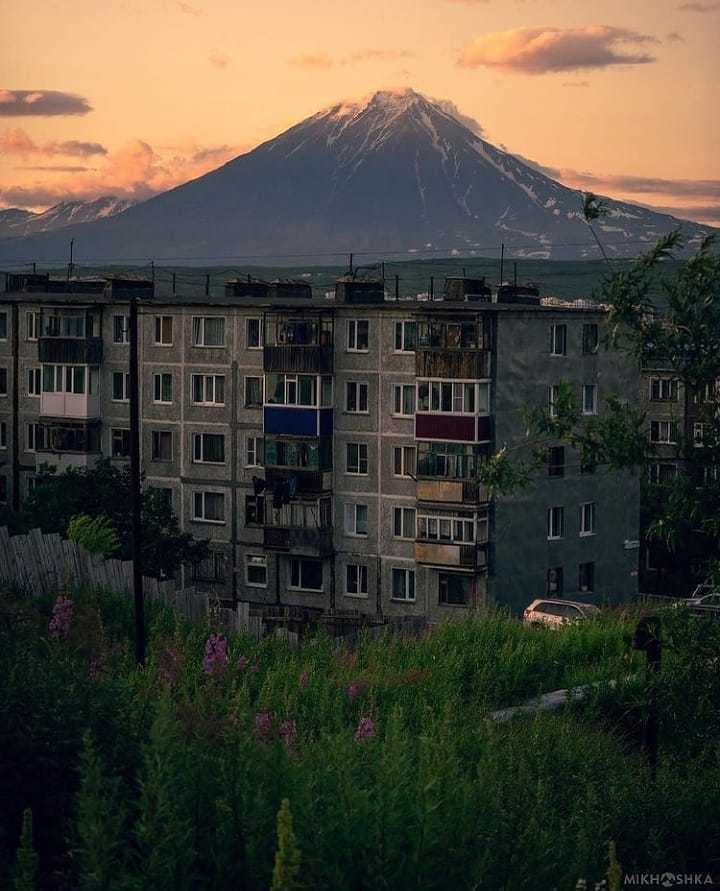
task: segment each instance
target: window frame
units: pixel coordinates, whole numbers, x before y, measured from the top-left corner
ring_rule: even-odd
[[[589,537],[597,534],[597,514],[596,501],[585,502],[580,504],[579,533],[579,537]]]
[[[318,559],[303,557],[291,557],[290,562],[290,577],[288,586],[290,590],[303,591],[316,594],[324,592],[324,576],[323,561]],[[314,588],[308,587],[303,584],[303,577],[302,566],[310,562],[320,565],[321,585],[319,588]],[[292,584],[295,564],[298,566],[298,584]]]
[[[111,458],[116,459],[126,459],[130,457],[131,446],[130,437],[130,428],[114,427],[110,427],[110,448]],[[116,442],[119,438],[124,442],[127,438],[127,450],[122,452],[116,452]],[[120,437],[116,436],[121,433]]]
[[[261,375],[245,375],[243,379],[243,399],[245,408],[258,409],[262,409],[264,402],[264,377]],[[248,381],[259,381],[259,401],[255,402],[248,402]]]
[[[414,445],[400,445],[398,446],[392,446],[392,469],[393,477],[399,479],[415,479],[417,474],[417,447]],[[407,466],[407,458],[409,453],[411,453],[411,468]],[[398,464],[398,454],[401,458]],[[397,471],[399,466],[400,472]]]
[[[547,523],[546,528],[548,541],[562,540],[565,536],[565,525],[564,506],[552,506],[547,508]],[[554,532],[555,526],[555,516],[559,516],[559,530],[556,535]],[[554,513],[557,511],[557,515]]]
[[[567,323],[551,323],[550,328],[550,356],[567,357]]]
[[[128,315],[117,313],[113,314],[113,345],[129,345],[130,341],[130,319]],[[121,320],[121,336],[118,340],[118,328],[117,326],[118,320]]]
[[[224,349],[227,345],[227,331],[226,316],[217,315],[191,316],[191,344],[193,348],[208,349]],[[217,321],[221,321],[222,335],[221,343],[206,343],[206,323],[209,321]],[[196,329],[196,322],[199,323]],[[196,333],[198,338],[196,341]]]
[[[268,586],[268,562],[266,554],[245,554],[245,584],[249,587],[266,589]],[[249,570],[252,568],[264,569],[265,582],[250,581]]]
[[[394,324],[394,353],[400,354],[415,353],[417,349],[418,339],[418,320],[408,319],[403,320],[396,320]],[[409,325],[414,334],[408,338],[406,331]],[[414,340],[414,345],[410,348],[407,347],[407,340]]]
[[[344,534],[349,537],[367,539],[369,536],[369,505],[364,502],[355,502],[353,501],[344,503]],[[359,526],[358,521],[360,512],[364,510],[365,514],[365,518],[364,522],[365,532],[358,531]],[[363,527],[361,522],[360,527]]]
[[[417,595],[416,588],[416,573],[414,568],[398,567],[391,567],[391,601],[406,603],[415,603]],[[398,596],[396,593],[395,579],[399,577],[402,573],[403,583],[403,596]]]
[[[172,347],[174,344],[174,316],[170,315],[154,315],[154,345],[162,347]],[[169,320],[170,336],[169,342],[163,338],[166,336],[165,324]]]
[[[216,407],[225,406],[225,374],[210,374],[191,372],[190,388],[191,404],[198,405]],[[196,379],[200,379],[203,399],[198,401],[195,398]],[[222,381],[222,401],[217,400],[218,381]],[[212,400],[207,400],[209,380],[212,382]]]
[[[193,431],[191,434],[191,463],[196,464],[208,464],[218,466],[224,466],[227,462],[227,454],[225,444],[225,434],[205,431]],[[217,437],[221,442],[222,460],[210,460],[205,457],[206,449],[205,441],[207,437]],[[201,457],[196,457],[198,451]],[[200,444],[199,451],[196,445]]]
[[[174,401],[173,396],[173,375],[169,372],[157,372],[153,374],[153,404],[171,405]],[[164,389],[169,379],[169,399],[164,398],[165,396]]]
[[[592,594],[595,590],[595,561],[586,561],[578,564],[578,592],[584,594]],[[586,573],[589,577],[589,583],[583,586],[583,574]]]
[[[354,597],[360,599],[367,599],[369,595],[369,591],[368,568],[367,564],[355,563],[347,563],[345,575],[345,595],[349,597]],[[355,580],[352,586],[357,590],[351,590],[351,570],[354,570]]]
[[[370,333],[369,320],[360,318],[346,319],[346,352],[365,354],[369,353],[369,335]],[[360,329],[361,325],[365,328],[364,340],[365,346],[358,346],[360,339]]]
[[[346,466],[345,473],[349,475],[365,477],[369,475],[369,461],[368,444],[365,442],[352,441],[346,443]],[[358,469],[351,469],[351,461],[350,452],[353,447],[356,451],[356,460],[355,465]],[[364,449],[364,459],[362,454]]]
[[[345,412],[349,414],[369,415],[369,382],[362,380],[348,380],[345,386]],[[355,395],[354,400],[357,407],[354,409],[350,408],[351,399],[350,399],[351,387],[355,387]],[[365,409],[360,408],[363,401],[361,397],[364,388],[365,395]]]
[[[129,394],[130,388],[130,377],[129,372],[119,371],[113,371],[111,374],[111,401],[118,403],[128,403],[130,398]],[[121,389],[123,394],[122,398],[117,398],[115,395],[115,382],[118,376],[120,374],[122,381],[122,385]]]
[[[262,318],[253,316],[254,317],[246,317],[245,332],[245,336],[246,348],[249,350],[262,350],[264,345],[263,342],[263,329]],[[251,323],[257,323],[257,343],[251,343],[250,330]]]
[[[225,493],[211,490],[200,490],[198,491],[192,491],[192,521],[206,523],[216,525],[226,525]],[[207,505],[206,503],[208,495],[213,496],[217,496],[221,499],[222,507],[222,519],[207,518]],[[200,497],[202,502],[202,515],[197,514],[198,497]]]
[[[168,463],[173,461],[173,430],[151,430],[151,462],[156,463]],[[169,437],[169,457],[162,457],[162,451],[161,444],[166,440],[162,437]]]
[[[582,385],[582,416],[596,416],[598,413],[598,385],[593,383]],[[592,401],[589,411],[587,403],[586,396],[589,391],[592,395]]]
[[[393,383],[393,409],[392,414],[394,417],[413,418],[416,412],[417,390],[416,384]],[[413,409],[411,413],[404,412],[405,402],[405,393],[406,389],[411,395],[412,407]]]
[[[40,311],[26,311],[26,341],[36,341],[39,339],[40,325]]]
[[[42,393],[42,366],[31,366],[26,369],[27,373],[26,384],[26,395],[30,398],[39,398]]]
[[[417,508],[398,505],[393,505],[392,524],[393,537],[395,540],[414,541],[417,539]],[[406,517],[409,513],[412,517],[411,521],[412,535],[406,535]]]
[[[598,353],[599,349],[599,324],[595,322],[596,323],[584,323],[582,336],[583,338],[583,355],[594,355]],[[594,333],[592,346],[589,346],[590,339],[587,335],[591,332],[595,332]]]

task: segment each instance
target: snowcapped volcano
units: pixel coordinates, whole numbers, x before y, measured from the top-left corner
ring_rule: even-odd
[[[334,262],[331,253],[378,252],[414,255],[423,251],[494,253],[502,241],[513,256],[557,258],[597,257],[597,251],[582,215],[582,196],[483,139],[450,102],[433,100],[410,89],[378,92],[360,101],[339,103],[316,113],[290,129],[214,171],[108,219],[63,229],[62,240],[51,234],[21,241],[0,241],[0,257],[22,256],[40,260],[62,257],[71,233],[83,259],[181,258],[188,260],[205,258],[301,255]],[[635,255],[680,221],[632,204],[608,200],[609,214],[599,222],[599,230],[609,252],[619,256]],[[689,240],[709,231],[707,227],[683,221],[684,236]]]

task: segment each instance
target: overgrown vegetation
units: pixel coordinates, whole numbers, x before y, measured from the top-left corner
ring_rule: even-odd
[[[643,657],[629,648],[633,619],[616,613],[559,632],[525,627],[499,613],[435,627],[422,637],[363,638],[351,649],[322,636],[294,649],[278,639],[226,639],[213,626],[191,626],[163,608],[148,608],[149,661],[142,671],[131,660],[131,605],[116,596],[66,591],[71,605],[4,597],[0,628],[0,800],[4,801],[0,829],[1,884],[12,881],[13,863],[31,876],[34,850],[39,856],[40,888],[65,889],[313,888],[320,889],[574,888],[579,877],[592,883],[608,876],[609,841],[624,872],[709,869],[720,855],[720,684],[716,664],[720,627],[675,610],[665,618],[666,652],[658,680],[644,677]],[[591,699],[566,711],[500,724],[487,720],[490,710],[519,703],[536,694],[589,681],[599,682]],[[651,780],[639,735],[651,683],[660,708],[661,743],[656,782]]]

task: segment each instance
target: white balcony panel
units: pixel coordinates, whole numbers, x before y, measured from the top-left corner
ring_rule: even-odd
[[[40,412],[43,416],[76,419],[87,419],[99,416],[99,397],[94,394],[78,394],[42,392],[41,397]]]

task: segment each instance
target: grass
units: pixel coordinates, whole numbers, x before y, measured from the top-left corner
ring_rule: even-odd
[[[665,716],[658,779],[653,783],[634,731],[649,693],[646,680],[623,683],[643,662],[628,646],[633,620],[616,613],[560,632],[526,627],[500,613],[439,625],[421,637],[361,638],[352,650],[322,635],[295,649],[277,639],[233,638],[212,668],[205,657],[212,626],[191,625],[162,608],[148,610],[149,661],[140,671],[131,658],[132,619],[128,602],[106,594],[74,592],[72,625],[66,639],[52,639],[47,630],[53,603],[5,598],[0,645],[0,734],[5,766],[0,773],[0,797],[7,802],[0,825],[1,882],[12,875],[24,809],[32,810],[42,887],[135,889],[270,888],[276,847],[276,818],[282,799],[288,799],[300,858],[300,887],[317,889],[574,888],[579,877],[598,882],[606,875],[608,842],[616,841],[619,861],[626,872],[710,869],[720,854],[720,762],[714,717],[719,685],[679,648],[682,640],[698,639],[698,630],[678,628],[657,695]],[[597,693],[579,707],[497,726],[487,713],[550,690],[598,680]],[[702,718],[697,727],[686,726],[692,713]],[[601,682],[620,680],[615,690]]]

